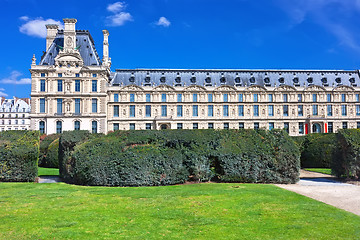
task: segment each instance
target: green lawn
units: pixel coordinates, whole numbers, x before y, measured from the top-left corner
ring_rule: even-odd
[[[59,169],[53,168],[46,168],[38,167],[38,176],[58,176],[59,174]]]
[[[315,172],[326,174],[331,175],[331,169],[325,168],[305,168],[305,170]]]
[[[0,239],[117,239],[121,238],[138,239],[359,239],[360,233],[360,217],[272,185],[248,184],[214,184],[210,183],[161,187],[120,188],[100,187],[87,187],[63,184],[9,183],[0,183]]]

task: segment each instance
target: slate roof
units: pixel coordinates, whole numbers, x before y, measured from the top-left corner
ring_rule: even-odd
[[[79,50],[85,66],[97,66],[101,65],[101,61],[95,48],[94,42],[88,30],[76,30],[76,46],[78,47],[80,46]],[[64,35],[63,30],[59,30],[57,35],[54,41],[49,48],[47,52],[45,52],[40,61],[40,65],[54,65],[55,61],[55,58],[59,52],[59,46],[62,47],[64,46]]]
[[[172,86],[187,86],[192,85],[209,86],[215,86],[228,85],[237,87],[241,87],[255,85],[259,85],[265,87],[277,87],[283,85],[287,85],[297,87],[305,87],[313,85],[317,85],[327,87],[334,87],[342,85],[355,87],[360,86],[360,82],[359,71],[331,70],[213,70],[196,70],[146,69],[126,70],[118,69],[111,74],[111,86],[124,86],[134,84],[140,86],[157,86],[162,84],[166,84]]]

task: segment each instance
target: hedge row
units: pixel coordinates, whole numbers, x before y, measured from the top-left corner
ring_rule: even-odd
[[[282,183],[294,183],[299,179],[300,159],[300,154],[294,142],[284,131],[277,130],[269,131],[260,130],[256,131],[252,130],[167,130],[165,131],[117,131],[104,136],[99,135],[94,136],[86,132],[65,132],[60,139],[60,175],[68,182],[84,185],[113,186],[149,186],[182,183],[188,180],[205,181],[214,180],[226,182],[251,182]]]
[[[9,182],[7,181],[18,182],[34,182],[38,174],[39,143],[39,139],[40,135],[38,131],[4,131],[0,133],[0,181]]]
[[[37,164],[41,167],[52,168],[57,168],[59,167],[58,154],[59,142],[60,134],[52,134],[50,135],[44,135],[40,137],[40,147],[39,164]]]

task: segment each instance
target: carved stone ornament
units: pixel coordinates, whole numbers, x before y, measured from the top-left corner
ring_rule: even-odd
[[[73,42],[72,38],[70,37],[69,36],[66,40],[66,45],[69,47],[71,47]]]

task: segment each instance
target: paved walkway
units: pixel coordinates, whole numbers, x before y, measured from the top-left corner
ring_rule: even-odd
[[[39,176],[38,183],[55,183],[62,182],[61,178],[57,176],[41,176],[40,178]]]
[[[351,212],[360,216],[360,187],[352,184],[343,183],[336,181],[333,176],[301,170],[300,181],[296,184],[276,184],[280,187],[317,200],[336,207],[347,211]]]

